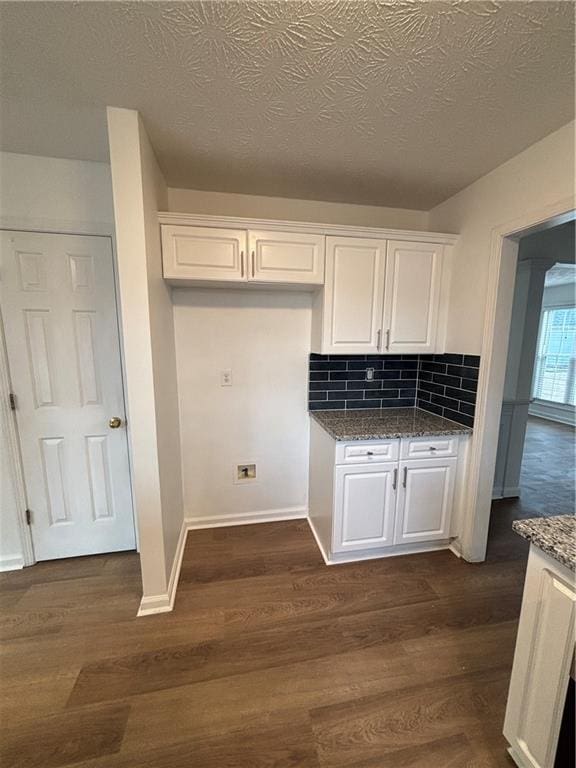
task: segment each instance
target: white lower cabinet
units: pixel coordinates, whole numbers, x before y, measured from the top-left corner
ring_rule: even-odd
[[[369,442],[336,442],[316,422],[312,421],[311,432],[309,520],[326,560],[333,562],[379,556],[384,556],[447,546],[452,536],[451,522],[457,487],[461,487],[464,461],[460,459],[463,437],[413,438]],[[439,450],[445,450],[450,456],[437,456]],[[407,454],[419,457],[403,459]]]
[[[556,751],[576,641],[576,590],[574,573],[532,544],[530,551],[503,732],[510,745],[509,753],[520,768],[555,768]]]
[[[334,552],[344,552],[357,549],[371,549],[391,546],[394,542],[394,528],[398,467],[396,462],[389,463],[345,465],[336,467],[335,478],[335,498],[332,548]]]
[[[451,512],[453,504],[457,458],[426,459],[407,460],[400,463],[401,480],[398,497],[397,515],[394,544],[402,544],[430,541],[448,538]]]

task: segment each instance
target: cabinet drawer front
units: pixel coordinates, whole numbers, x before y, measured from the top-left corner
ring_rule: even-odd
[[[240,230],[185,226],[162,225],[162,248],[164,277],[169,279],[198,280],[246,280],[245,252],[246,248],[246,231]]]
[[[364,442],[338,443],[336,449],[336,464],[352,464],[376,462],[396,460],[399,454],[399,440],[392,440],[380,442]]]
[[[436,437],[407,439],[401,440],[401,452],[400,454],[402,459],[415,458],[426,458],[447,457],[456,456],[458,452],[458,441],[457,437],[441,436]]]

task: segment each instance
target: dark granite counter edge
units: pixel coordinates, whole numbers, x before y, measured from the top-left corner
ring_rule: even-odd
[[[547,518],[524,519],[513,521],[512,528],[516,533],[536,547],[572,571],[576,571],[576,547],[574,543],[574,534],[576,529],[568,530],[563,529],[565,525],[570,524],[561,518],[574,518],[570,515]],[[555,531],[551,531],[554,521],[558,521],[559,529]],[[539,530],[539,525],[543,526],[543,530]]]
[[[469,435],[473,433],[473,429],[447,419],[450,423],[449,427],[437,429],[409,430],[372,431],[362,434],[341,434],[331,429],[329,425],[322,421],[320,414],[326,414],[326,411],[315,412],[310,410],[309,414],[324,431],[337,441],[344,442],[372,440],[396,439],[422,437],[430,437],[446,435]],[[358,414],[359,418],[362,418],[363,411],[359,409]],[[336,413],[339,411],[335,410],[329,413]]]

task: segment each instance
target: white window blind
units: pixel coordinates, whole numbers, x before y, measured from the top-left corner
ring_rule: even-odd
[[[540,400],[571,405],[576,405],[576,360],[576,307],[562,307],[546,309],[542,312],[533,383],[533,397]]]

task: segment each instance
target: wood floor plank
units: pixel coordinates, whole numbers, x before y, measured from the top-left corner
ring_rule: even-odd
[[[86,709],[74,712],[63,712],[46,717],[20,722],[17,727],[3,727],[0,745],[0,765],[4,768],[58,768],[79,762],[96,756],[109,755],[117,752],[120,748],[130,708],[128,704],[113,704],[95,709]]]

